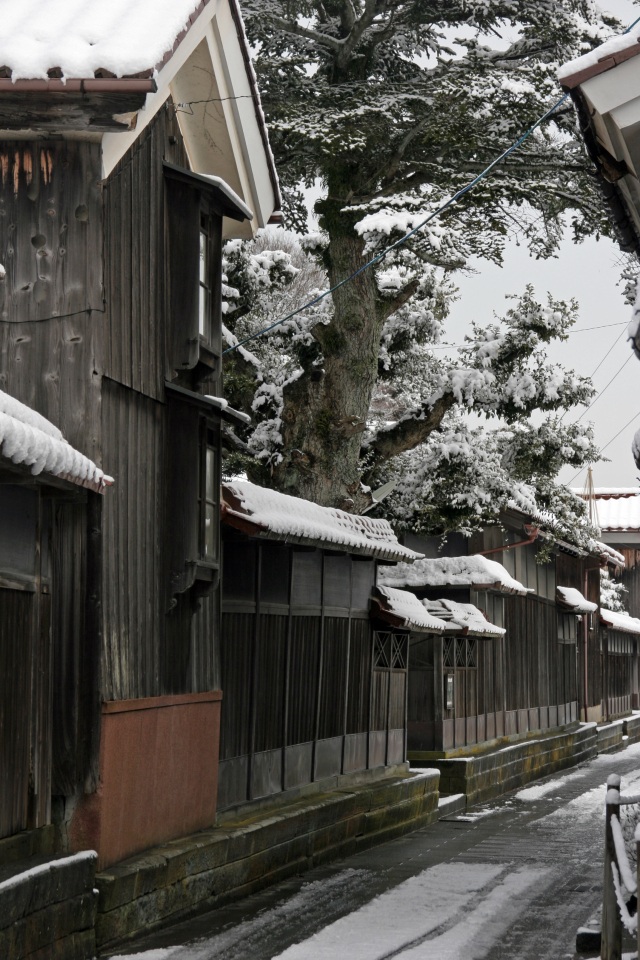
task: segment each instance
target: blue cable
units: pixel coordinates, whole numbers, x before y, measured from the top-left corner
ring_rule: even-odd
[[[247,343],[267,333],[306,310],[314,306],[371,267],[382,261],[389,253],[406,242],[429,223],[453,205],[487,176],[499,164],[519,148],[538,127],[542,124],[569,98],[570,94],[566,93],[547,110],[530,128],[474,178],[438,208],[402,237],[341,281],[277,321],[224,350],[223,356],[237,349]],[[636,24],[640,23],[640,16],[633,23],[629,25],[622,35],[629,33]]]

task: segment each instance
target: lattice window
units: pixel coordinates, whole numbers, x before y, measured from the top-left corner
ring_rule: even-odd
[[[473,668],[477,667],[477,640],[474,638],[467,638],[467,665],[469,668]]]
[[[444,667],[454,667],[454,656],[455,644],[453,638],[445,638],[443,641],[443,663]]]
[[[392,634],[387,632],[377,631],[374,634],[374,668],[381,669],[389,669],[391,665],[392,659],[391,651],[392,647]]]
[[[443,641],[443,668],[477,668],[477,638],[445,638]]]
[[[408,659],[407,655],[408,651],[408,635],[398,634],[392,635],[392,657],[391,664],[393,669],[406,669]]]

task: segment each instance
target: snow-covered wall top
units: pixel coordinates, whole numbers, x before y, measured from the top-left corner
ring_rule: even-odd
[[[594,613],[597,609],[597,604],[587,600],[576,588],[557,586],[557,600],[569,608],[571,612],[578,613]]]
[[[383,599],[386,610],[401,620],[406,628],[418,632],[439,633],[452,632],[452,624],[432,615],[414,594],[408,591],[390,587],[379,586],[378,591]]]
[[[39,414],[0,390],[0,455],[14,463],[30,466],[32,474],[37,475],[43,472],[100,491],[106,486],[113,483],[113,479],[104,474],[93,462],[75,449],[65,440],[58,428]]]
[[[611,611],[605,608],[600,608],[600,619],[607,627],[621,632],[640,635],[640,619],[635,618],[624,614]]]
[[[411,565],[399,563],[397,567],[379,571],[379,583],[387,586],[404,587],[456,586],[464,587],[471,586],[493,588],[507,593],[525,595],[530,591],[509,574],[502,564],[480,555],[472,555],[460,557],[419,560]]]
[[[399,544],[389,522],[351,514],[335,508],[323,507],[305,500],[260,487],[246,480],[223,484],[223,519],[235,526],[251,525],[257,534],[268,538],[323,547],[342,547],[348,552],[382,559],[413,562],[423,556]]]
[[[481,636],[487,638],[498,638],[506,634],[506,630],[489,622],[481,610],[474,605],[450,600],[438,600],[434,601],[424,600],[423,604],[426,609],[433,614],[440,617],[448,617],[450,625],[455,624],[472,636]]]
[[[559,68],[557,75],[561,82],[587,71],[602,72],[631,57],[640,53],[640,48],[637,28],[633,32],[612,37],[593,50],[577,58],[566,63]],[[564,86],[571,85],[564,82]]]
[[[174,46],[176,41],[204,5],[200,0],[109,0],[32,0],[0,0],[0,63],[11,70],[12,79],[46,79],[49,70],[60,69],[65,79],[94,77],[96,70],[105,70],[118,77],[135,75],[157,68]]]

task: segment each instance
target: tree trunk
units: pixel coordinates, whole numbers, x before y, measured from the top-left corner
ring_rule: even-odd
[[[324,374],[311,368],[285,390],[282,419],[283,461],[274,471],[273,482],[282,492],[294,494],[323,505],[359,512],[368,501],[360,491],[361,471],[359,461],[362,437],[377,376],[379,348],[383,317],[373,268],[369,269],[333,293],[334,318],[329,325],[320,325],[313,332],[322,349]],[[323,202],[323,227],[328,228],[330,239],[326,259],[330,283],[332,287],[359,268],[364,263],[363,242],[354,231],[352,222],[339,212],[340,204],[328,200]]]

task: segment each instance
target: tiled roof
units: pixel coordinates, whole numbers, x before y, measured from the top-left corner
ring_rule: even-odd
[[[107,476],[90,460],[70,445],[52,423],[30,408],[0,390],[0,460],[4,458],[15,464],[29,466],[33,475],[45,473],[100,492],[114,480]]]
[[[478,589],[494,589],[500,592],[523,595],[530,591],[509,574],[502,564],[478,554],[468,556],[431,559],[422,559],[411,565],[403,564],[380,572],[380,582],[387,586],[416,588],[445,586],[450,587],[463,587],[472,586]]]
[[[390,524],[385,520],[356,515],[334,508],[320,506],[305,500],[242,481],[223,484],[222,518],[225,522],[251,535],[324,548],[342,549],[346,552],[394,561],[412,561],[423,556],[400,544]]]
[[[101,0],[21,0],[20,4],[12,0],[0,0],[0,76],[14,80],[59,78],[76,79],[149,76],[162,67],[206,4],[205,0],[111,0],[107,5]]]

